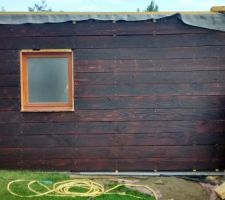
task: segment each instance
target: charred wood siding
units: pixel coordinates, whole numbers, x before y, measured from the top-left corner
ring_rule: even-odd
[[[88,21],[84,22],[34,25],[29,24],[21,25],[0,25],[0,166],[0,168],[13,168],[84,171],[105,171],[109,170],[134,171],[165,170],[212,170],[225,168],[225,33],[188,26],[173,18],[167,18],[154,22],[117,22],[119,23]],[[47,113],[20,113],[19,50],[24,49],[46,49],[48,48],[72,48],[75,56],[75,112]]]

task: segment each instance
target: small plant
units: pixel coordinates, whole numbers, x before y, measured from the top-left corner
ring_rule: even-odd
[[[46,2],[46,0],[43,0],[39,3],[35,3],[32,7],[28,7],[28,11],[31,12],[50,12],[53,10],[50,8],[48,8],[48,6]]]

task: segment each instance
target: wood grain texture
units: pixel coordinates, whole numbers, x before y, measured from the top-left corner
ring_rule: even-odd
[[[185,59],[192,58],[224,58],[225,47],[223,46],[203,46],[201,47],[182,47],[154,48],[128,48],[106,49],[83,49],[75,50],[75,58],[79,60],[96,60],[100,59],[109,60],[114,59],[129,60],[133,60],[160,59],[176,59],[187,58]]]
[[[106,48],[104,49],[113,48],[154,48],[177,47],[186,47],[191,46],[189,47],[206,46],[222,46],[225,44],[224,33],[211,33],[209,34],[181,34],[171,35],[167,34],[163,35],[152,35],[132,36],[113,36],[115,37],[109,36],[79,36],[75,37],[75,44],[76,48],[81,49],[87,49],[94,48],[92,49],[101,48]],[[2,44],[3,47],[7,45]]]
[[[1,122],[37,122],[35,121],[42,122],[72,122],[81,121],[94,122],[99,121],[99,122],[103,121],[107,121],[111,122],[116,121],[160,121],[158,120],[165,121],[181,121],[185,120],[185,121],[208,120],[225,120],[225,108],[221,109],[214,109],[208,108],[210,109],[203,108],[199,109],[191,108],[170,108],[166,109],[162,108],[153,108],[145,109],[139,108],[141,109],[132,109],[98,110],[78,110],[75,112],[71,112],[67,113],[65,112],[59,113],[55,112],[49,113],[42,112],[37,114],[38,113],[21,113],[17,111],[10,111],[6,112],[2,111],[0,113],[0,118]]]
[[[202,71],[216,71],[225,70],[225,58],[192,58],[190,59],[169,59],[157,60],[153,59],[149,60],[150,59],[144,60],[86,60],[74,60],[76,69],[75,73],[86,72],[95,72],[93,73],[102,72],[133,72],[131,73],[140,72],[181,72],[185,71],[189,72]],[[19,75],[19,61],[16,61],[9,58],[3,58],[6,60],[0,60],[0,64],[1,66],[0,70],[0,74],[10,74]]]
[[[213,138],[214,134],[222,137],[225,130],[225,121],[221,120],[217,121],[216,120],[206,121],[163,121],[163,125],[161,120],[159,121],[118,122],[78,122],[56,122],[58,123],[48,122],[22,123],[18,122],[14,123],[0,123],[1,135],[9,136],[14,135],[72,135],[88,135],[103,134],[107,135],[122,134],[140,134],[138,133],[155,134],[156,135],[162,133],[170,133],[175,134],[177,133],[191,135],[198,135],[203,138],[208,134],[212,136]]]
[[[34,160],[33,155],[45,159],[71,159],[69,158],[77,159],[81,158],[92,159],[104,158],[105,159],[109,158],[112,159],[121,159],[150,158],[161,158],[165,159],[169,157],[175,159],[180,158],[193,159],[197,159],[201,160],[210,158],[213,159],[221,159],[224,155],[224,146],[218,146],[206,145],[202,146],[200,145],[198,146],[135,146],[137,147],[131,146],[103,147],[78,147],[80,148],[72,147],[68,147],[62,148],[58,147],[52,148],[34,148],[36,147],[28,148],[1,148],[0,157],[2,158],[6,158],[10,155],[11,159],[12,158],[18,159],[18,152],[20,153],[19,157],[24,160]]]
[[[75,40],[75,36],[67,36],[59,37],[61,36],[53,37],[55,36],[50,37],[48,36],[44,37],[28,36],[26,37],[4,37],[4,41],[3,39],[0,45],[0,47],[1,50],[12,50],[31,49],[62,49],[75,48],[76,46]]]
[[[197,84],[193,83],[191,84],[151,84],[151,88],[148,84],[144,84],[112,85],[75,85],[75,100],[77,96],[78,97],[94,97],[127,96],[138,96],[161,95],[172,95],[176,96],[184,95],[188,96],[189,95],[193,96],[194,95],[199,95],[216,96],[225,95],[225,84],[219,83],[201,83]],[[16,87],[0,87],[0,99],[12,99],[20,97],[20,88]]]
[[[59,48],[88,49],[98,49],[121,48],[154,48],[177,47],[187,47],[210,46],[221,46],[225,45],[224,33],[211,33],[209,34],[183,34],[171,35],[167,34],[163,35],[146,35],[138,36],[134,35],[126,36],[73,36],[42,36],[38,37],[34,36],[19,37],[5,37],[0,44],[0,50],[4,50],[37,49],[55,49]]]
[[[107,97],[81,98],[76,98],[76,104],[77,110],[84,109],[108,109],[129,108],[133,109],[138,108],[197,108],[223,108],[225,105],[225,96],[190,96],[192,95],[186,96],[161,95],[151,95],[147,96],[130,96],[110,97],[112,96]]]
[[[197,84],[150,84],[152,85],[146,84],[138,84],[132,85],[134,84],[120,85],[78,85],[77,88],[77,96],[84,97],[97,97],[118,96],[135,96],[162,95],[216,95],[224,95],[225,93],[225,86],[224,84],[216,83],[209,83],[211,84],[205,83],[203,84],[201,83]],[[9,96],[11,92],[12,91],[9,91]]]
[[[96,85],[115,85],[134,84],[132,85],[139,84],[148,84],[163,83],[161,84],[170,83],[168,84],[175,83],[175,84],[182,83],[225,83],[225,71],[219,70],[221,71],[207,71],[185,72],[134,72],[136,73],[128,72],[124,72],[102,73],[80,73],[76,75],[75,85],[76,84],[80,85],[84,84],[91,85],[89,84]],[[19,87],[20,81],[19,75],[0,75],[0,87]]]
[[[36,135],[4,136],[6,135],[1,136],[0,145],[5,148],[14,148],[18,147],[31,148],[52,148],[59,147],[63,148],[70,147],[91,147],[130,146],[149,146],[147,145],[156,146],[165,146],[167,145],[172,146],[181,145],[179,146],[194,145],[212,145],[216,144],[225,145],[225,140],[222,134],[212,132],[204,135],[204,137],[200,135],[193,135],[193,133],[165,132],[163,133],[147,133],[125,134],[98,134],[90,135],[92,134],[84,135],[79,134],[69,135],[54,135],[54,133],[47,135]]]
[[[175,71],[192,71],[190,72],[199,71],[212,71],[216,70],[220,71],[225,69],[225,58],[193,58],[189,59],[164,59],[158,60],[154,59],[148,60],[150,59],[142,60],[120,60],[116,59],[112,60],[76,60],[77,66],[77,72],[95,72],[93,73],[100,72],[133,72],[131,73],[140,72],[156,72],[161,71],[159,72],[166,71],[164,72],[170,71],[174,72]]]
[[[177,160],[166,159],[160,160],[156,158],[148,159],[100,159],[102,158],[96,159],[84,159],[86,158],[78,159],[53,159],[49,160],[39,159],[36,156],[36,160],[20,160],[8,160],[8,162],[4,162],[1,166],[1,168],[6,169],[27,169],[34,170],[43,169],[53,171],[51,170],[72,171],[80,171],[81,168],[83,172],[84,171],[90,171],[90,165],[91,167],[91,171],[113,171],[117,170],[122,171],[134,171],[138,169],[142,169],[142,171],[151,171],[155,170],[166,171],[176,171],[177,168],[182,169],[186,171],[191,171],[195,169],[205,171],[207,171],[209,168],[213,170],[217,169],[224,170],[224,163],[220,159],[214,160],[200,160],[176,159]],[[219,168],[215,168],[216,165]]]
[[[172,95],[150,95],[148,96],[119,96],[97,97],[77,97],[74,102],[76,105],[76,110],[100,110],[127,109],[146,109],[153,108],[151,109],[160,108],[196,108],[194,109],[203,108],[225,108],[225,95],[215,96],[211,95],[211,96],[207,95],[203,96],[191,95],[183,95],[178,96]],[[20,111],[20,103],[19,99],[2,99],[0,102],[0,111]]]
[[[22,169],[84,171],[151,171],[155,170],[176,171],[190,171],[194,169],[206,171],[223,170],[225,169],[225,65],[225,33],[185,25],[179,20],[173,17],[157,20],[156,24],[152,21],[132,22],[100,22],[93,20],[74,23],[7,25],[0,25],[0,101],[0,169]],[[20,113],[20,71],[19,50],[24,49],[43,49],[54,49],[72,49],[75,55],[74,62],[75,112],[49,113]]]
[[[112,84],[116,85],[116,84],[120,85],[125,84],[143,84],[166,83],[220,83],[224,83],[225,81],[224,76],[225,78],[225,71],[219,70],[221,71],[206,71],[184,72],[134,72],[136,73],[128,72],[124,72],[102,73],[81,73],[77,74],[77,78],[76,81],[79,85],[84,84],[93,84],[91,85],[98,84]],[[17,83],[15,76],[5,76],[13,85]],[[0,81],[0,85],[2,84]]]

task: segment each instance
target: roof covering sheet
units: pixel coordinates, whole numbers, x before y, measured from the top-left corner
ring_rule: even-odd
[[[93,19],[93,20],[110,21],[142,21],[154,19],[159,19],[171,16],[174,16],[180,19],[184,23],[188,25],[214,30],[225,31],[225,14],[208,12],[208,13],[201,12],[197,13],[138,13],[65,13],[61,12],[43,13],[12,13],[2,12],[0,15],[0,24],[22,24],[31,23],[35,24],[50,23],[59,23],[71,21],[81,21]]]

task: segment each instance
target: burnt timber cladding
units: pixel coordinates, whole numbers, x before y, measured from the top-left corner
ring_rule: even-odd
[[[118,171],[183,170],[212,170],[225,168],[225,33],[189,26],[184,24],[174,17],[170,17],[159,20],[155,23],[150,21],[136,22],[111,22],[89,21],[74,23],[44,24],[0,25],[0,162],[0,168],[63,170],[82,171]],[[75,112],[41,113],[20,113],[19,50],[24,49],[67,49],[72,48],[74,52],[75,86]]]

